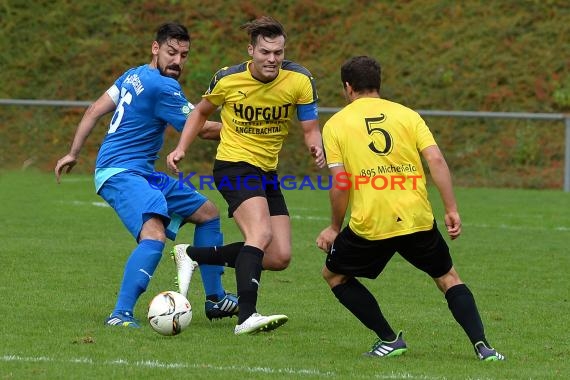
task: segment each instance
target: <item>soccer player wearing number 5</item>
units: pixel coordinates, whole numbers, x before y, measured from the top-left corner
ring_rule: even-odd
[[[159,27],[151,48],[152,58],[151,63],[130,69],[120,76],[104,94],[88,108],[79,124],[69,153],[57,162],[55,173],[58,184],[64,169],[68,172],[75,166],[81,148],[98,121],[103,115],[114,112],[109,128],[97,156],[95,175],[96,192],[114,209],[123,223],[138,243],[126,263],[122,282],[114,310],[105,321],[106,325],[140,327],[133,315],[136,301],[145,290],[162,256],[166,238],[174,240],[180,226],[185,223],[195,223],[194,244],[198,246],[208,246],[222,244],[219,211],[206,197],[189,187],[180,187],[178,180],[154,172],[154,164],[162,147],[165,129],[170,124],[180,132],[193,108],[187,100],[177,80],[187,60],[190,46],[190,36],[185,26],[175,23],[167,23]],[[224,266],[200,266],[207,301],[205,305],[207,318],[231,317],[237,313],[237,297],[226,293],[220,281]],[[201,137],[217,139],[221,124],[209,121],[201,132]],[[185,297],[188,288],[180,287],[180,291]],[[181,283],[187,283],[187,279],[177,279]]]
[[[444,295],[452,315],[465,331],[479,359],[487,361],[503,360],[504,356],[489,346],[473,295],[469,289],[461,280],[453,265],[448,246],[438,230],[428,197],[420,153],[428,164],[432,178],[439,192],[445,208],[445,223],[450,239],[457,239],[461,232],[461,223],[452,187],[451,176],[446,162],[426,124],[417,113],[399,104],[380,98],[381,67],[372,57],[360,56],[348,60],[341,66],[341,79],[348,105],[330,118],[323,128],[323,138],[328,166],[334,180],[374,172],[385,179],[394,176],[408,180],[398,180],[394,186],[374,186],[375,177],[359,180],[359,188],[335,182],[330,191],[331,213],[331,225],[324,229],[317,238],[317,245],[328,254],[321,273],[337,299],[365,326],[374,332],[378,338],[367,355],[377,357],[398,356],[408,350],[401,331],[397,335],[383,315],[375,298],[356,277],[376,279],[396,252],[414,266],[429,275]],[[345,214],[350,209],[349,224],[341,230]]]
[[[216,73],[205,95],[187,121],[176,149],[167,156],[167,163],[170,169],[178,171],[177,165],[209,116],[221,105],[222,130],[213,171],[217,187],[228,204],[229,217],[233,216],[245,239],[244,245],[235,245],[233,250],[217,249],[202,253],[192,247],[177,245],[174,250],[174,257],[179,265],[187,261],[223,263],[235,268],[239,301],[238,323],[233,332],[238,335],[274,329],[287,321],[285,314],[264,316],[257,313],[256,304],[262,268],[268,270],[283,270],[288,266],[291,258],[291,229],[288,211],[277,178],[278,155],[295,113],[302,127],[306,146],[318,166],[323,167],[325,162],[323,153],[317,110],[317,94],[313,79],[309,71],[297,63],[284,60],[286,35],[282,24],[269,17],[261,17],[244,25],[250,38],[248,49],[251,60],[234,66],[223,68]],[[247,185],[240,184],[240,178],[247,178]]]

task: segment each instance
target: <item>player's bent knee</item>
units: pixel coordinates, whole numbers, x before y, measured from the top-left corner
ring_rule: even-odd
[[[440,277],[434,279],[438,288],[444,293],[450,288],[463,283],[460,278],[453,266],[449,272]]]
[[[217,218],[219,218],[220,214],[218,209],[216,205],[212,202],[208,199],[195,213],[198,218],[199,216],[200,222],[203,222],[211,220]]]
[[[349,277],[339,274],[331,272],[325,265],[322,270],[322,276],[323,278],[327,283],[331,289],[348,281]]]
[[[291,260],[290,256],[286,257],[281,257],[277,260],[273,270],[278,271],[286,269],[289,265]]]
[[[151,218],[144,223],[140,232],[138,241],[147,240],[156,240],[164,243],[166,240],[166,235],[163,221],[158,218]]]
[[[166,236],[164,232],[158,231],[147,231],[149,232],[142,231],[139,238],[139,242],[143,240],[154,240],[159,241],[163,243],[166,241]]]
[[[263,261],[263,269],[267,270],[276,271],[280,271],[285,269],[289,266],[291,259],[291,254],[289,253],[287,254],[265,254]]]

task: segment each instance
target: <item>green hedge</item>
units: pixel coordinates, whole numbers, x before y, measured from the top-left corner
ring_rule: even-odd
[[[165,20],[177,20],[187,24],[193,37],[191,56],[182,81],[187,96],[197,103],[216,68],[246,60],[247,37],[239,26],[253,17],[268,13],[280,20],[288,30],[287,58],[299,61],[310,69],[317,80],[322,106],[339,107],[344,105],[338,74],[340,64],[350,56],[364,54],[375,56],[384,65],[382,96],[417,109],[531,112],[570,112],[570,43],[570,8],[565,1],[495,1],[491,2],[411,1],[290,1],[286,2],[246,1],[127,1],[101,2],[35,1],[32,8],[27,1],[15,0],[3,3],[0,9],[0,68],[0,98],[95,100],[126,68],[148,62],[155,27]],[[459,184],[472,186],[561,187],[564,148],[562,123],[427,118],[449,160]],[[0,160],[2,168],[36,167],[50,171],[58,158],[66,152],[83,109],[10,106],[0,106]],[[291,173],[311,173],[311,169],[298,128],[293,131],[281,158],[282,170]],[[199,171],[209,171],[215,145],[201,141],[193,147],[191,164]],[[78,171],[89,171],[106,126],[102,124],[91,137],[84,151]],[[165,150],[175,143],[176,135],[170,133]]]

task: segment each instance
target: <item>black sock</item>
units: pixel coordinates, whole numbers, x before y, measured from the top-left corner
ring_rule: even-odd
[[[474,344],[479,341],[483,341],[487,346],[488,344],[485,338],[484,329],[473,295],[469,289],[465,284],[459,284],[448,289],[445,295],[449,308],[455,320],[459,323],[466,333],[472,344]]]
[[[193,247],[191,246],[187,248],[187,253],[191,259],[196,261],[200,264],[220,265],[235,268],[236,259],[240,252],[240,251],[244,244],[243,242],[236,242],[224,246],[214,247]]]
[[[375,298],[364,285],[362,285],[356,278],[352,278],[343,284],[338,285],[331,289],[338,300],[368,328],[375,332],[383,341],[392,341],[396,339],[396,335],[383,315],[381,311],[378,303]]]
[[[248,245],[244,245],[241,249],[240,253],[237,257],[235,264],[235,268],[238,300],[239,305],[238,324],[242,323],[253,314],[257,312],[256,307],[259,286],[262,269],[262,261],[264,253],[261,249]]]

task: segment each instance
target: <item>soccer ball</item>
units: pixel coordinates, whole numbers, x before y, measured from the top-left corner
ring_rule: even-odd
[[[148,313],[148,320],[152,328],[157,332],[163,335],[170,336],[180,334],[183,330],[187,328],[191,321],[192,317],[192,310],[190,302],[180,293],[173,291],[164,291],[154,297],[149,304]]]

